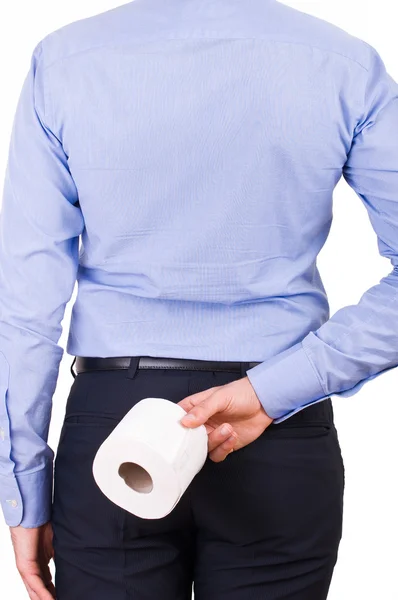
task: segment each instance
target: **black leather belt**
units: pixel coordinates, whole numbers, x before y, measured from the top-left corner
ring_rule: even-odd
[[[138,369],[177,369],[184,370],[217,371],[241,372],[243,364],[246,369],[251,368],[261,363],[258,362],[221,361],[220,361],[159,357],[141,356],[138,362]],[[74,361],[77,374],[78,373],[89,371],[129,369],[130,365],[131,357],[89,357],[77,356]]]

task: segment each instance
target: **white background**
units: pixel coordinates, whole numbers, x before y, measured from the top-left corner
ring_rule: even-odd
[[[346,469],[345,509],[343,537],[328,600],[398,600],[398,586],[396,573],[398,553],[398,495],[396,458],[398,449],[397,427],[398,411],[398,369],[392,369],[364,386],[354,397],[333,399],[335,418]],[[4,174],[13,115],[23,79],[28,69],[31,53],[38,41],[53,30],[75,20],[98,13],[123,3],[116,0],[70,0],[63,2],[44,0],[15,0],[0,4],[0,71],[1,75],[0,146],[0,170]],[[378,254],[376,239],[361,201],[342,179],[336,189],[334,200],[334,221],[330,235],[319,257],[318,264],[328,294],[332,314],[340,307],[357,302],[364,291],[376,283],[392,269],[390,262]],[[394,2],[383,0],[285,0],[285,3],[329,21],[365,40],[378,50],[393,78],[398,81],[396,19]],[[4,523],[0,510],[0,577],[2,597],[16,600],[28,597],[14,565],[14,557],[8,528]],[[55,394],[49,440],[50,446],[56,451],[67,395],[73,380],[69,369],[73,358],[65,353],[61,365],[57,389]],[[65,314],[63,334],[59,343],[65,348],[71,308],[75,298],[74,294]]]

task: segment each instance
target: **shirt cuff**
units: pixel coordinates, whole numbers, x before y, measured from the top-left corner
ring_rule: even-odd
[[[53,462],[45,468],[35,472],[27,474],[16,474],[12,476],[0,477],[0,500],[6,524],[11,527],[20,525],[27,528],[39,527],[51,519],[53,479]]]
[[[248,378],[268,416],[273,419],[275,423],[281,422],[304,408],[309,404],[319,402],[329,397],[323,388],[316,372],[305,350],[301,341],[254,367],[246,371]]]

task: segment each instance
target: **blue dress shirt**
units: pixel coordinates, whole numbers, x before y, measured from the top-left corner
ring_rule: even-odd
[[[39,526],[50,519],[54,452],[47,444],[52,405],[63,350],[58,344],[65,307],[78,283],[66,350],[71,356],[118,356],[139,355],[262,362],[246,373],[267,413],[279,423],[310,404],[332,396],[351,396],[366,382],[398,364],[398,85],[387,73],[380,55],[367,43],[326,22],[272,0],[137,0],[95,16],[69,24],[49,34],[36,45],[15,114],[5,178],[0,230],[0,498],[7,525]],[[332,226],[332,192],[342,175],[362,200],[377,236],[380,254],[390,259],[393,269],[354,304],[343,308],[330,317],[328,299],[315,262]]]

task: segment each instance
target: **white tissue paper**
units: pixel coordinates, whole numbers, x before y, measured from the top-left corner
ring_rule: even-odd
[[[178,421],[187,413],[180,405],[163,398],[145,398],[132,407],[116,426],[100,446],[94,458],[92,469],[94,478],[101,491],[113,502],[134,515],[148,519],[159,519],[170,513],[179,501],[193,479],[203,466],[207,457],[208,447],[207,431],[204,425],[193,428],[186,428]]]

